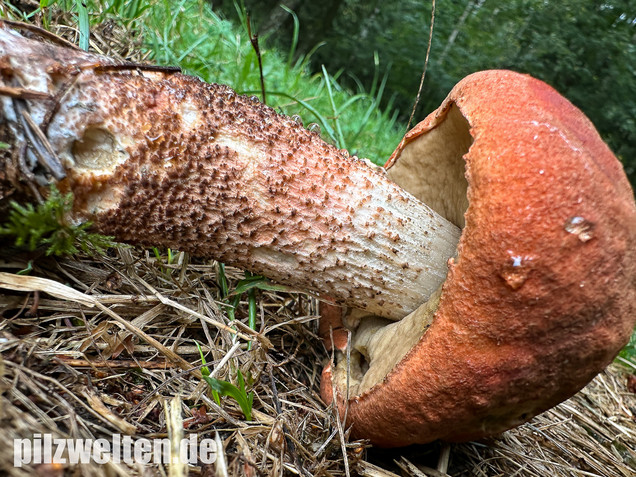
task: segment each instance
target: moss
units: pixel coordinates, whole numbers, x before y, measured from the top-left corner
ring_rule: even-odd
[[[21,205],[16,202],[11,202],[11,208],[5,222],[0,225],[0,236],[13,238],[15,246],[33,251],[37,249],[44,249],[46,255],[53,255],[57,256],[73,254],[80,252],[104,254],[107,248],[116,245],[112,237],[89,232],[88,230],[92,224],[88,222],[77,225],[68,222],[68,215],[73,205],[73,197],[71,193],[63,195],[58,191],[56,187],[52,185],[48,199],[41,203],[36,205],[31,204]]]

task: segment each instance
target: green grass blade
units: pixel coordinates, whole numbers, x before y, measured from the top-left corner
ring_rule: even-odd
[[[217,274],[221,291],[221,298],[227,297],[229,293],[228,287],[228,283],[227,278],[225,272],[225,267],[223,263],[219,263],[218,266],[218,274]]]
[[[204,378],[209,377],[211,373],[209,369],[206,365],[206,361],[201,347],[198,342],[194,341],[199,351],[202,363],[204,366],[201,367],[201,372]],[[219,393],[215,390],[211,388],[211,393],[213,398],[216,403],[220,406],[221,402]]]
[[[322,70],[324,78],[328,93],[328,97],[330,102],[334,117],[334,122],[336,127],[337,137],[337,147],[347,149],[343,133],[341,127],[339,119],[339,112],[336,106],[332,89],[331,77],[329,75],[324,65],[322,65]]]
[[[292,43],[290,49],[288,53],[286,67],[286,72],[289,72],[291,70],[293,58],[295,55],[297,46],[299,39],[299,29],[300,29],[298,17],[294,11],[281,3],[280,7],[292,16],[294,28],[293,29]]]
[[[221,395],[231,397],[235,399],[239,405],[247,421],[252,421],[252,408],[253,398],[246,394],[245,391],[226,381],[216,379],[205,375],[203,378],[212,390],[217,392]]]
[[[324,131],[330,139],[337,143],[336,133],[327,120],[319,111],[306,101],[300,99],[288,93],[279,91],[268,91],[268,95],[284,97],[297,103],[314,115],[320,126],[322,131]],[[242,93],[247,94],[255,93],[258,91],[245,91]]]
[[[284,292],[292,292],[296,290],[291,287],[270,283],[267,278],[256,276],[254,280],[241,280],[233,291],[228,296],[239,296],[254,289],[258,289],[267,291]]]
[[[201,359],[202,363],[204,366],[201,367],[201,371],[204,376],[210,376],[210,372],[209,368],[205,365],[207,364],[201,347],[198,342],[194,341],[200,354]]]
[[[257,306],[256,301],[255,288],[251,288],[248,292],[248,325],[252,330],[256,330],[256,326]],[[251,350],[252,346],[251,340],[248,344],[248,350]]]
[[[90,29],[90,25],[88,11],[87,7],[85,2],[81,0],[76,0],[76,9],[78,17],[79,29],[80,36],[79,41],[79,45],[82,50],[88,51],[89,47]]]

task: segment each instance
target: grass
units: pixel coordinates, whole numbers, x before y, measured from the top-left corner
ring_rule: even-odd
[[[632,334],[631,338],[629,342],[620,352],[619,357],[631,361],[636,362],[636,329]]]
[[[79,40],[79,47],[85,51],[89,51],[90,27],[90,23],[88,10],[84,1],[75,1],[75,9],[77,14],[78,20],[78,26],[80,35]]]
[[[251,44],[246,25],[248,20],[239,7],[237,18],[232,21],[222,18],[211,9],[208,3],[198,0],[155,0],[147,2],[122,2],[107,0],[101,2],[87,1],[93,22],[114,21],[137,30],[142,40],[143,57],[156,64],[180,66],[185,73],[195,75],[206,81],[227,84],[241,94],[261,96],[260,75],[257,56]],[[295,24],[292,48],[286,55],[267,47],[267,38],[259,39],[268,104],[280,112],[291,116],[299,115],[308,127],[314,123],[319,126],[324,139],[359,156],[368,158],[378,164],[383,164],[400,141],[403,133],[396,124],[396,114],[378,109],[384,90],[384,82],[375,82],[367,93],[360,84],[356,92],[347,91],[337,81],[342,72],[328,72],[325,68],[321,75],[309,75],[308,68],[309,55],[295,59],[295,50],[300,28],[297,19],[291,10],[286,10],[294,18]]]
[[[201,370],[202,374],[202,378],[208,385],[214,400],[220,407],[221,403],[221,396],[228,396],[233,398],[239,405],[246,420],[252,421],[252,411],[254,396],[253,392],[247,393],[245,382],[242,372],[238,368],[236,371],[238,387],[227,381],[218,379],[211,376],[211,372],[208,367],[204,354],[199,343],[196,343],[201,359],[202,365]]]

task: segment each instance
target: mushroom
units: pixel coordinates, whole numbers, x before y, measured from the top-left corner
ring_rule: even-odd
[[[621,167],[584,115],[547,85],[529,77],[501,70],[475,74],[460,82],[440,108],[406,136],[388,163],[389,174],[323,142],[317,135],[252,99],[181,74],[130,64],[21,36],[0,26],[4,116],[17,137],[27,136],[29,126],[46,136],[40,149],[52,152],[64,168],[60,188],[73,191],[75,198],[74,220],[92,220],[99,230],[128,242],[169,246],[236,265],[292,286],[313,290],[357,310],[352,332],[350,359],[337,350],[340,362],[327,366],[323,374],[322,398],[335,404],[356,435],[388,447],[437,439],[462,440],[497,433],[522,422],[575,393],[609,362],[629,337],[636,314],[636,212],[633,195]],[[336,329],[337,349],[344,348],[349,331]],[[335,329],[340,315],[332,310],[328,320]]]
[[[322,375],[322,399],[336,405],[355,435],[382,446],[399,446],[436,440],[462,441],[494,435],[525,422],[576,393],[601,371],[627,342],[636,323],[636,209],[633,193],[620,164],[583,113],[549,86],[529,76],[507,71],[485,71],[468,76],[455,86],[441,106],[406,135],[386,165],[392,179],[462,229],[456,258],[450,260],[448,276],[440,290],[402,321],[391,323],[375,317],[363,318],[352,336],[349,360],[340,352],[340,363],[327,365]]]

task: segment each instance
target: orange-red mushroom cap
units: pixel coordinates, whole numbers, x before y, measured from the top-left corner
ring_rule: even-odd
[[[463,226],[456,259],[450,261],[448,275],[430,328],[383,379],[344,402],[346,391],[331,364],[323,373],[322,396],[329,403],[334,395],[342,417],[347,406],[347,424],[353,426],[353,434],[383,446],[397,446],[443,439],[453,441],[469,440],[499,433],[522,423],[573,395],[610,363],[629,338],[636,321],[636,209],[633,193],[620,164],[583,113],[548,85],[529,76],[507,71],[486,71],[471,75],[455,86],[441,106],[407,134],[387,164],[392,179],[441,214]],[[449,169],[441,176],[455,178],[458,159],[466,181],[463,189],[459,179],[445,191],[434,188],[439,169]],[[455,136],[468,147],[452,145]],[[467,209],[460,199],[464,190],[468,200]]]

